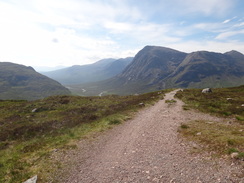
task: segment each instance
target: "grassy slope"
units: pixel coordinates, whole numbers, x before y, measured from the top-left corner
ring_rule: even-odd
[[[178,92],[176,96],[184,101],[186,104],[183,109],[187,110],[191,108],[199,110],[203,112],[208,113],[229,119],[231,123],[222,122],[220,123],[205,121],[191,121],[186,124],[182,124],[180,131],[186,137],[190,140],[196,141],[204,144],[204,148],[219,154],[223,154],[235,152],[239,152],[239,158],[243,159],[244,157],[244,95],[244,85],[239,87],[215,89],[214,88],[213,93],[202,94],[200,89],[186,89],[182,92]]]
[[[156,92],[135,96],[116,96],[94,97],[57,96],[48,98],[41,100],[29,102],[25,101],[0,101],[0,182],[21,182],[38,173],[39,182],[48,182],[47,178],[55,169],[59,168],[59,164],[54,162],[48,157],[57,149],[75,148],[75,145],[70,142],[84,137],[94,132],[102,131],[129,118],[136,109],[140,108],[139,103],[151,103],[162,98],[166,90],[162,92]]]
[[[69,95],[70,91],[59,83],[47,77],[36,72],[33,68],[22,65],[12,63],[4,62],[0,62],[0,99],[14,99],[18,100],[22,99],[29,100],[35,100],[49,96],[54,95]]]

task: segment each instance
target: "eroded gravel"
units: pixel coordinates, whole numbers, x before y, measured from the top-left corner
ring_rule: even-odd
[[[179,135],[177,131],[181,123],[196,119],[202,119],[212,121],[224,120],[212,116],[192,111],[186,111],[182,110],[183,102],[178,100],[175,104],[170,105],[164,102],[174,97],[176,90],[165,95],[165,99],[160,101],[153,106],[142,110],[132,119],[105,132],[92,139],[86,139],[79,142],[76,150],[68,151],[62,155],[62,162],[67,165],[65,169],[59,172],[57,178],[59,182],[72,183],[92,183],[129,182],[134,183],[159,182],[166,183],[170,182],[181,183],[217,183],[244,182],[242,162],[225,159],[213,159],[209,154],[194,154],[190,153],[196,144],[186,143]]]

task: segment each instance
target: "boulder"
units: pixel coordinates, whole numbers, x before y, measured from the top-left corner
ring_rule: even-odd
[[[202,90],[202,93],[212,93],[212,92],[211,88],[206,88]]]

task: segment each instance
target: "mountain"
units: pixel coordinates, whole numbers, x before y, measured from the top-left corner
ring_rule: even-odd
[[[70,91],[59,83],[45,76],[38,73],[31,67],[27,67],[23,65],[20,65],[8,62],[0,62],[0,99],[15,99],[34,100],[43,98],[48,96],[55,95],[67,95],[71,94]]]
[[[85,65],[81,66],[77,65],[62,69],[54,71],[41,73],[65,85],[75,84],[86,83],[104,80],[112,77],[122,72],[123,69],[131,62],[133,58],[132,57],[128,57],[128,58],[121,59],[115,60],[117,59],[104,59],[97,62],[93,64]]]
[[[212,52],[204,51],[197,51],[199,52],[194,52],[187,55],[187,56],[173,73],[166,79],[168,83],[172,83],[172,86],[176,86],[186,88],[190,88],[213,87],[223,87],[234,86],[244,84],[244,55],[236,51],[228,52],[224,54]]]
[[[115,94],[120,94],[125,95],[139,93],[143,93],[158,90],[169,88],[183,88],[224,87],[235,86],[244,84],[244,55],[236,51],[231,51],[223,54],[219,53],[204,51],[197,51],[189,54],[168,48],[156,46],[147,46],[137,53],[137,54],[131,63],[126,67],[122,73],[114,77],[104,81],[73,86],[70,88],[78,93],[82,90],[83,91],[82,95]]]
[[[167,76],[174,71],[186,56],[187,54],[179,51],[168,48],[155,46],[147,46],[137,53],[133,61],[117,78],[121,80],[124,80],[126,82],[123,84],[136,82],[140,81],[143,81],[143,83],[152,84],[163,78]]]
[[[43,72],[48,72],[61,69],[65,68],[67,67],[63,66],[59,65],[59,66],[50,67],[46,66],[33,66],[33,67],[36,71],[40,73]]]

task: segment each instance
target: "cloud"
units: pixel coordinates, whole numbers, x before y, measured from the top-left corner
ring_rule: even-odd
[[[242,42],[236,41],[221,42],[213,40],[214,41],[207,41],[203,42],[199,41],[188,41],[180,42],[176,44],[167,44],[166,46],[182,51],[189,53],[195,51],[200,51],[198,50],[206,51],[210,51],[224,53],[232,50],[236,50],[240,52],[244,53],[244,46]]]
[[[175,13],[177,12],[179,14],[202,14],[208,16],[212,15],[221,16],[225,15],[228,12],[233,8],[233,4],[235,4],[236,0],[191,0],[183,0],[185,1],[177,0],[171,0],[168,8]],[[169,3],[166,1],[162,1],[162,5],[165,3]]]
[[[244,34],[244,30],[240,30],[236,31],[232,31],[220,33],[215,39],[220,40],[224,40],[230,37],[237,35]]]
[[[0,1],[0,49],[1,51],[0,60],[16,61],[24,63],[27,65],[47,65],[51,66],[60,65],[84,64],[91,63],[100,59],[111,57],[115,58],[122,57],[133,56],[142,48],[146,45],[153,45],[170,46],[173,48],[188,48],[190,49],[219,46],[218,42],[224,42],[231,47],[234,43],[229,40],[232,36],[239,35],[243,25],[241,19],[228,14],[235,4],[236,0],[187,0],[183,1],[179,0],[156,0],[152,2],[147,0],[141,0],[140,2],[133,0],[109,0],[105,1],[97,0],[61,0],[57,1],[53,0]],[[212,43],[208,43],[209,37],[215,38]],[[210,21],[206,21],[205,17],[214,19]],[[242,50],[240,42],[236,43]],[[202,40],[208,42],[205,44]]]
[[[221,23],[225,24],[228,23],[233,20],[237,18],[237,16],[234,17],[230,19],[227,19]]]
[[[221,23],[225,24],[231,21],[231,19],[228,19],[224,21]]]
[[[244,26],[244,22],[240,22],[242,23],[235,24],[234,27],[243,27]]]

